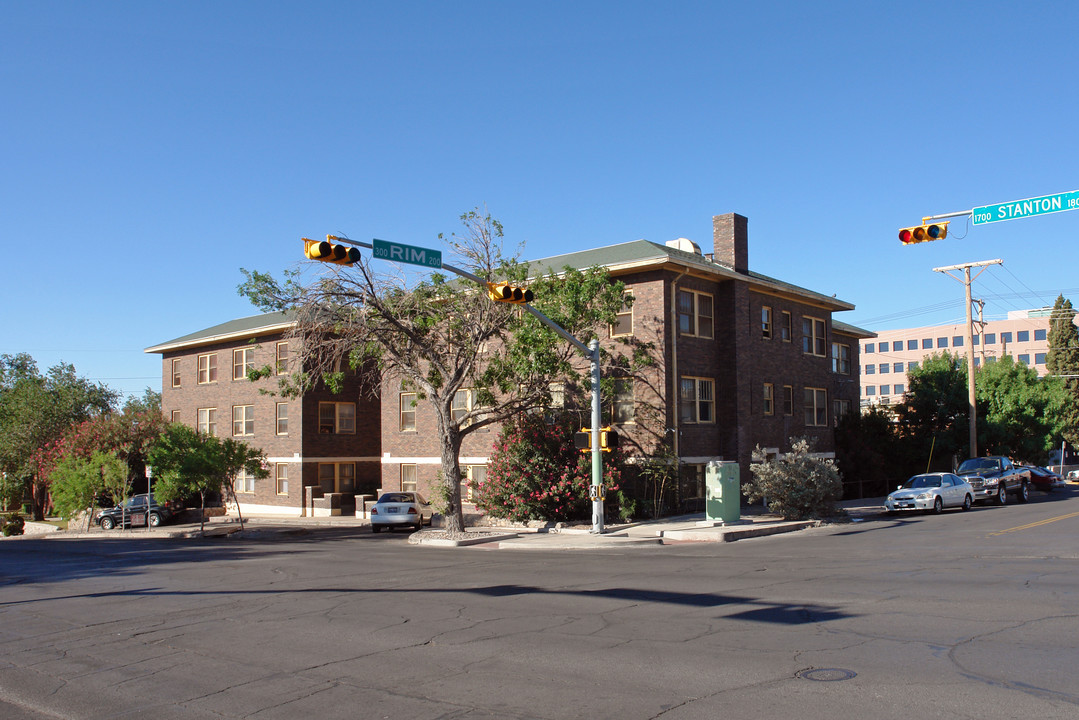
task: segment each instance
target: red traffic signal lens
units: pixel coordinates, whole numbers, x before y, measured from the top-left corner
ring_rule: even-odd
[[[899,238],[904,244],[908,244],[914,241],[913,240],[912,234],[910,228],[904,228],[899,231]]]

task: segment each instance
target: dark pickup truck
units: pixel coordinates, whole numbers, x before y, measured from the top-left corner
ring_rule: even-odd
[[[965,460],[955,472],[964,477],[974,490],[974,500],[982,502],[993,501],[1003,506],[1007,501],[1007,495],[1011,494],[1021,503],[1027,502],[1029,495],[1030,475],[1029,471],[1015,466],[1009,458],[1000,456],[988,456]]]

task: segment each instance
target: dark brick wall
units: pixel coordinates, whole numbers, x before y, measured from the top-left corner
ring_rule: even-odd
[[[318,461],[356,462],[357,486],[372,488],[379,484],[380,426],[379,399],[361,396],[355,379],[349,380],[342,395],[333,395],[325,390],[315,390],[301,399],[289,399],[267,393],[277,391],[277,378],[267,378],[253,383],[246,378],[233,380],[233,349],[254,348],[255,367],[274,364],[276,357],[276,343],[284,339],[282,335],[259,337],[255,343],[243,339],[163,353],[162,410],[168,419],[178,410],[180,422],[197,428],[197,409],[213,407],[217,409],[217,437],[232,437],[232,408],[236,405],[254,405],[254,435],[235,437],[261,449],[269,460],[270,477],[255,480],[255,493],[241,495],[241,501],[254,504],[300,508],[303,502],[302,485],[318,485]],[[356,434],[320,435],[318,431],[318,405],[320,401],[355,401],[357,405]],[[215,383],[197,385],[197,357],[209,353],[217,353],[218,377]],[[288,463],[288,495],[277,495],[275,474],[277,462]],[[288,403],[288,434],[276,434],[276,405],[279,401]],[[181,386],[172,387],[172,359],[180,360]],[[299,355],[294,346],[290,347],[292,359]]]

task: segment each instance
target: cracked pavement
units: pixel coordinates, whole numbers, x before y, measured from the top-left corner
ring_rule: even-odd
[[[999,532],[1066,513],[1077,501],[1068,495],[1015,506],[933,516],[887,517],[729,544],[657,546],[644,549],[518,553],[488,548],[432,548],[407,544],[407,536],[328,529],[300,537],[114,541],[27,539],[0,544],[0,717],[12,720],[67,718],[401,718],[562,720],[568,717],[687,720],[736,714],[743,718],[1073,718],[1079,715],[1079,517],[1012,532]]]

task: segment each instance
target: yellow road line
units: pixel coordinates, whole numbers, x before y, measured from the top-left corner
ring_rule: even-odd
[[[1011,528],[995,532],[989,534],[989,536],[994,536],[1016,531],[1033,528],[1060,520],[1079,517],[1079,512],[1069,514],[1046,519],[1025,525]]]

